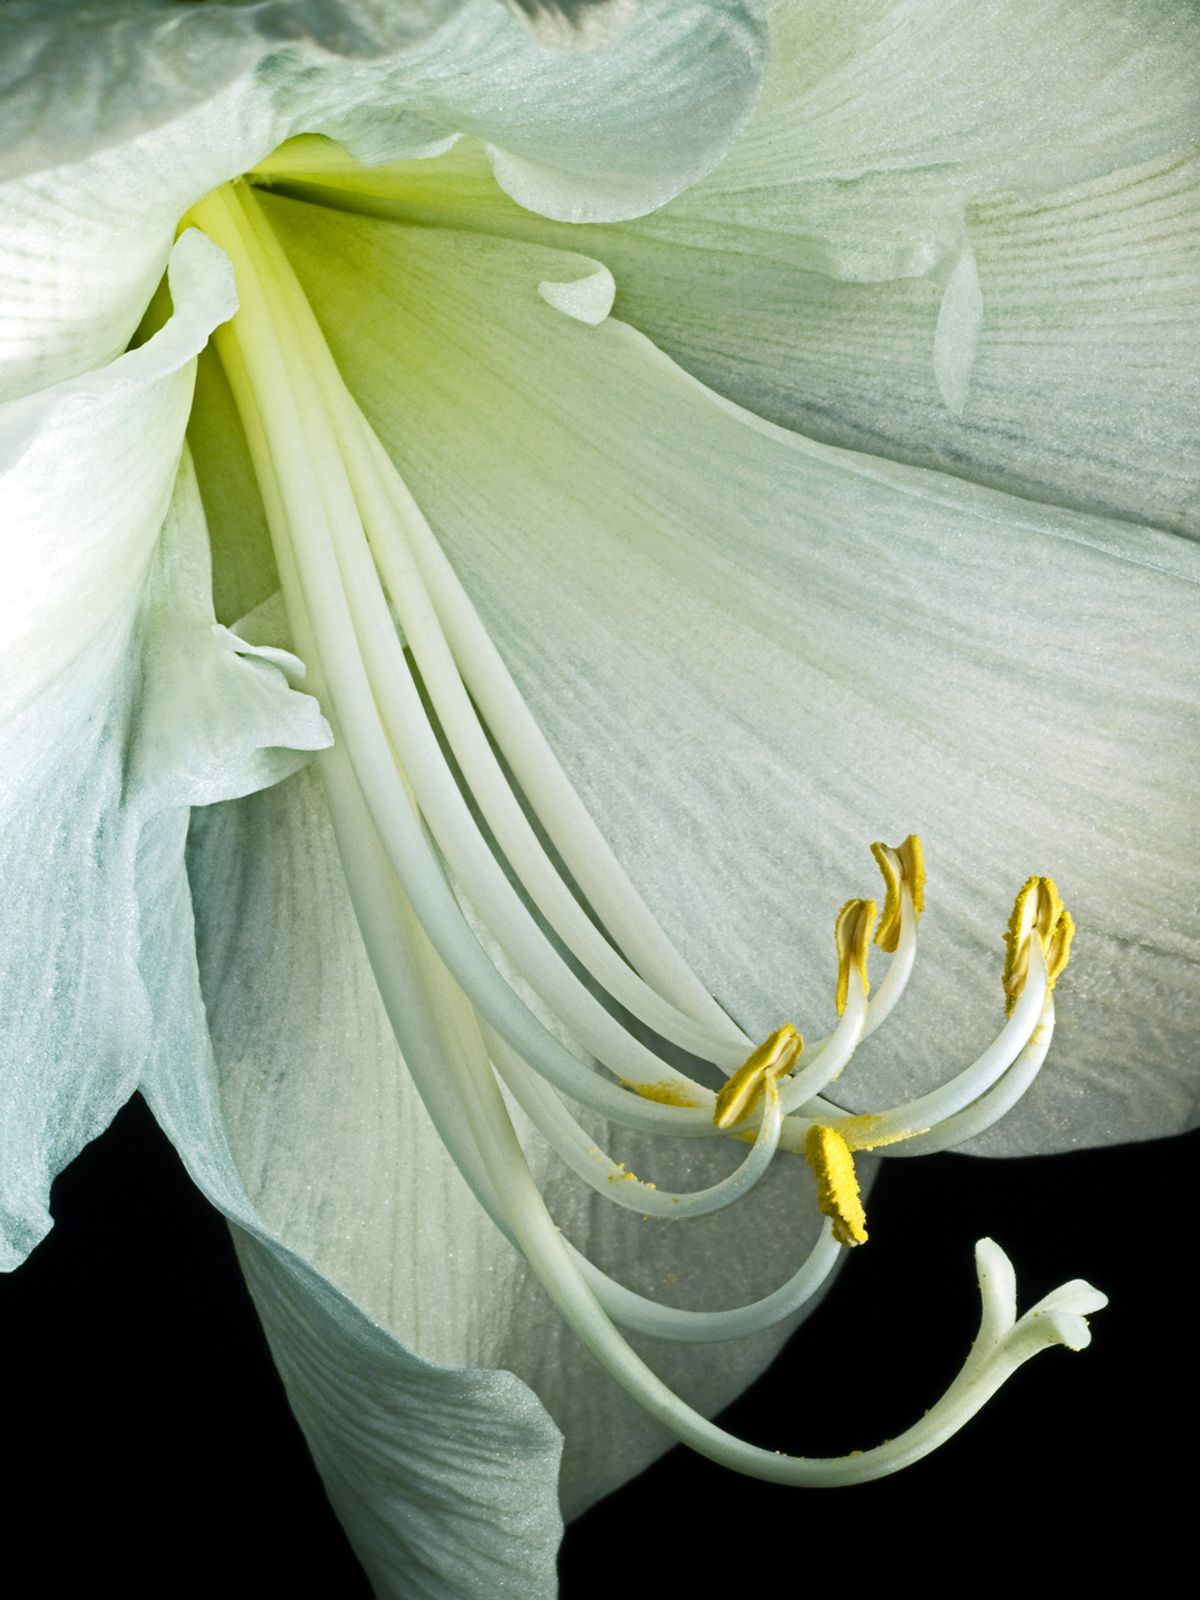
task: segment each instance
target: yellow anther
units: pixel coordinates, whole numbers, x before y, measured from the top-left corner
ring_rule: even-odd
[[[831,1127],[817,1124],[809,1129],[805,1143],[805,1154],[817,1180],[819,1211],[832,1219],[834,1236],[840,1243],[851,1246],[866,1242],[865,1215],[851,1152],[843,1137]]]
[[[774,1081],[794,1067],[803,1049],[803,1039],[794,1027],[788,1024],[773,1033],[730,1077],[717,1095],[714,1111],[714,1122],[718,1128],[728,1129],[744,1121],[754,1113],[769,1081]]]
[[[838,955],[838,975],[835,1002],[839,1016],[845,1011],[849,989],[849,975],[852,966],[857,969],[865,990],[869,990],[867,963],[870,938],[876,915],[876,902],[868,899],[852,899],[844,905],[838,915],[835,926],[835,939]]]
[[[1028,974],[1030,949],[1033,938],[1037,938],[1046,964],[1049,989],[1053,986],[1067,964],[1075,926],[1070,914],[1066,911],[1054,881],[1046,876],[1033,876],[1027,880],[1018,894],[1005,936],[1006,954],[1003,981],[1006,999],[1006,1013],[1010,1014],[1023,991]]]
[[[911,834],[899,845],[893,848],[880,842],[872,843],[870,848],[884,878],[885,901],[873,941],[885,952],[893,952],[897,947],[901,925],[902,885],[908,886],[915,914],[919,917],[924,908],[925,871],[922,844],[919,835]]]

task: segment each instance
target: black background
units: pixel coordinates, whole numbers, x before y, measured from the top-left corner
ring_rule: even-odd
[[[678,1450],[570,1528],[561,1560],[563,1600],[623,1594],[707,1594],[754,1589],[757,1562],[778,1556],[800,1592],[813,1580],[877,1584],[899,1576],[923,1586],[1066,1575],[1071,1585],[1120,1558],[1158,1560],[1190,1534],[1192,1486],[1171,1459],[1194,1433],[1196,1342],[1189,1311],[1196,1250],[1191,1174],[1200,1143],[1190,1139],[1002,1164],[952,1156],[887,1164],[871,1198],[872,1237],[770,1373],[725,1416],[726,1426],[767,1446],[811,1454],[839,1453],[901,1430],[954,1376],[977,1314],[970,1255],[975,1238],[989,1231],[1015,1259],[1023,1307],[1068,1277],[1087,1276],[1112,1297],[1084,1354],[1055,1350],[1036,1358],[960,1437],[906,1474],[854,1490],[804,1493],[744,1481]],[[5,1379],[3,1501],[10,1594],[56,1597],[112,1586],[123,1596],[369,1595],[291,1420],[221,1220],[192,1187],[143,1106],[135,1101],[55,1184],[56,1228],[19,1272],[0,1282],[0,1341]],[[12,1581],[27,1554],[37,1577]]]

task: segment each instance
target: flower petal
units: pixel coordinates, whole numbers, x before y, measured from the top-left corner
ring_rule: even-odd
[[[1113,0],[1084,14],[1072,3],[910,6],[899,0],[859,0],[859,4],[772,7],[772,77],[753,123],[720,169],[614,249],[586,244],[612,267],[622,288],[621,312],[708,384],[769,418],[824,440],[950,471],[1040,499],[1195,532],[1200,528],[1194,417],[1197,400],[1197,157],[1193,67],[1200,54],[1196,8],[1176,0],[1136,6]],[[959,320],[964,271],[977,262],[976,308],[949,376],[947,320]]]
[[[765,32],[754,0],[695,0],[687,6],[648,2],[602,49],[565,54],[532,49],[526,36],[498,7],[466,9],[436,40],[416,78],[396,87],[443,126],[485,138],[499,185],[528,209],[575,223],[639,215],[660,205],[712,167],[733,141],[757,99],[765,66]],[[365,146],[349,124],[325,128],[363,158],[382,161],[402,154],[390,139]]]
[[[560,1439],[536,1398],[508,1372],[446,1371],[409,1352],[301,1257],[282,1245],[245,1190],[261,1176],[249,1168],[245,1182],[229,1148],[197,975],[190,897],[180,849],[187,815],[176,812],[169,856],[175,871],[164,871],[155,898],[142,900],[138,933],[154,1035],[142,1089],[198,1185],[235,1225],[238,1248],[290,1397],[335,1506],[380,1596],[548,1596],[554,1593],[554,1555],[561,1526],[555,1489]],[[245,967],[229,979],[274,1019],[269,986],[258,991]],[[339,1066],[353,1070],[355,1061],[321,1060],[336,1093]],[[398,1270],[403,1270],[404,1239],[392,1235]],[[221,838],[221,818],[239,813],[216,807],[213,831]],[[241,859],[224,890],[237,897]],[[294,789],[286,785],[270,792],[272,806]],[[208,902],[218,914],[229,908],[219,894]],[[272,948],[279,949],[294,930],[284,929]]]
[[[488,137],[500,179],[523,203],[564,216],[613,217],[645,212],[710,168],[728,148],[759,92],[764,62],[763,30],[756,5],[702,0],[688,7],[649,3],[606,49],[548,52],[497,0],[446,0],[381,7],[344,0],[316,0],[298,13],[283,0],[250,6],[150,7],[119,0],[79,9],[67,0],[30,4],[17,2],[0,11],[0,89],[6,116],[0,183],[6,225],[0,244],[0,397],[26,393],[111,360],[127,345],[163,269],[177,221],[208,190],[248,169],[294,133],[321,131],[339,138],[365,160],[419,156],[447,148],[463,129]]]
[[[635,223],[572,234],[505,204],[466,149],[390,185],[393,214],[592,252],[615,272],[619,312],[708,385],[764,416],[823,440],[946,470],[1042,500],[1195,533],[1200,527],[1195,416],[1200,398],[1197,293],[1198,170],[1193,66],[1200,55],[1196,8],[1177,0],[1134,6],[1114,0],[1086,13],[1068,0],[992,7],[986,0],[913,6],[897,0],[771,6],[772,54],[768,88],[748,128],[719,168],[654,215]],[[382,206],[380,173],[340,203]]]
[[[172,259],[171,286],[179,310],[152,340],[105,367],[7,405],[0,412],[0,469],[4,474],[5,583],[0,598],[0,632],[9,654],[0,713],[9,718],[71,668],[99,637],[127,632],[133,621],[173,487],[193,385],[193,360],[213,328],[231,316],[237,304],[227,259],[204,237],[194,232],[182,239]]]
[[[193,234],[180,242],[171,267],[176,314],[153,340],[105,369],[4,407],[0,415],[0,496],[7,579],[0,614],[7,673],[0,716],[0,870],[3,876],[0,988],[5,996],[0,1260],[14,1266],[50,1226],[45,1199],[51,1178],[106,1123],[135,1087],[153,1026],[136,928],[139,903],[159,895],[170,876],[172,815],[178,871],[186,806],[279,780],[328,737],[314,701],[291,691],[279,667],[213,626],[203,520],[190,466],[178,467],[195,351],[233,307],[227,262],[207,241]]]
[[[1012,895],[1031,871],[1053,871],[1081,929],[1072,969],[1061,985],[1060,1040],[1032,1095],[984,1149],[1036,1151],[1178,1130],[1195,1115],[1190,1059],[1198,987],[1187,875],[1194,869],[1195,549],[1163,534],[1023,502],[957,480],[835,451],[762,423],[704,391],[629,329],[611,321],[593,329],[553,312],[535,286],[595,269],[531,247],[338,215],[277,198],[267,206],[310,293],[343,371],[446,544],[542,720],[627,866],[715,993],[760,1037],[788,1017],[805,1029],[826,1024],[835,910],[866,883],[866,843],[921,831],[931,864],[931,911],[914,993],[845,1095],[855,1110],[890,1102],[949,1074],[989,1039],[998,1012],[1001,936]]]
[[[1200,458],[1193,419],[1200,403],[1200,337],[1193,312],[1200,285],[1195,239],[1200,218],[1200,160],[1189,154],[1168,156],[1036,196],[991,195],[967,202],[940,269],[879,283],[850,281],[781,261],[771,240],[759,256],[746,229],[744,249],[704,251],[606,230],[606,238],[582,245],[601,254],[619,279],[621,312],[700,378],[763,415],[818,438],[933,467],[1053,503],[1145,521],[1176,531],[1200,533]]]

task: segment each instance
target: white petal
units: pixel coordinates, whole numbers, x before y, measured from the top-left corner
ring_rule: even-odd
[[[0,19],[0,57],[6,114],[0,195],[5,218],[0,240],[0,396],[28,393],[113,360],[126,346],[164,269],[177,223],[188,205],[216,183],[234,174],[274,143],[271,105],[252,77],[266,47],[225,8],[177,12],[118,4],[88,9],[59,5],[6,7]]]
[[[214,327],[228,318],[237,305],[227,260],[205,237],[193,232],[181,240],[172,260],[171,287],[179,311],[151,341],[105,367],[0,408],[0,469],[3,473],[4,586],[0,593],[0,635],[6,643],[6,672],[0,715],[11,716],[71,666],[96,638],[131,626],[173,486],[193,385],[193,360]]]
[[[620,324],[588,328],[548,308],[532,286],[568,276],[544,250],[336,215],[277,199],[270,206],[347,377],[436,525],[545,723],[622,857],[716,993],[758,1035],[789,1018],[806,1030],[827,1025],[834,913],[848,894],[871,887],[865,844],[922,831],[931,863],[931,909],[915,990],[844,1094],[858,1110],[947,1076],[991,1037],[998,1013],[1000,937],[1014,892],[1031,871],[1053,871],[1082,931],[1063,985],[1052,1065],[988,1149],[1044,1149],[1177,1130],[1195,1114],[1189,1041],[1196,1009],[1195,936],[1185,876],[1194,868],[1195,549],[1168,536],[1018,501],[959,481],[817,447],[718,402]]]
[[[771,418],[825,440],[947,470],[1029,496],[1192,533],[1200,531],[1200,463],[1194,419],[1200,407],[1200,342],[1194,310],[1200,285],[1195,242],[1200,221],[1200,164],[1194,155],[1164,157],[1032,198],[1001,194],[972,201],[945,243],[961,265],[881,283],[848,281],[779,260],[774,241],[744,234],[745,250],[726,254],[714,229],[715,252],[677,248],[610,230],[590,244],[617,276],[620,311],[706,382]],[[977,278],[963,302],[965,264],[973,261]],[[950,329],[966,314],[962,335],[949,344]],[[950,349],[957,352],[956,376],[947,383]]]
[[[1067,3],[907,5],[903,0],[858,0],[854,3],[772,7],[772,78],[751,127],[719,170],[644,226],[645,238],[689,245],[686,252],[590,246],[618,275],[624,314],[710,385],[771,419],[825,440],[940,468],[1061,504],[1197,531],[1197,452],[1197,174],[1195,144],[1194,64],[1200,56],[1196,8],[1176,0],[1145,6],[1109,0],[1086,11]],[[973,371],[969,345],[947,389],[944,350],[950,304],[972,250],[978,261],[982,319]]]
[[[299,14],[282,0],[246,7],[149,7],[112,0],[81,13],[72,4],[14,4],[0,13],[0,92],[5,104],[5,147],[0,159],[0,198],[5,220],[0,247],[0,397],[26,393],[111,360],[127,345],[163,270],[177,221],[208,190],[248,169],[294,133],[323,131],[346,142],[363,160],[421,156],[447,147],[463,129],[489,137],[500,179],[523,203],[562,216],[619,217],[648,210],[710,168],[728,148],[756,98],[763,70],[763,30],[753,4],[648,5],[604,50],[549,52],[495,0],[378,6],[316,0]]]
[[[708,170],[728,148],[757,99],[765,63],[765,39],[757,5],[737,0],[696,0],[687,6],[647,2],[602,50],[562,54],[532,49],[523,31],[495,6],[467,9],[438,39],[411,91],[433,121],[486,139],[500,185],[526,208],[565,220],[582,221],[639,215],[657,206]],[[369,148],[347,137],[350,147],[379,160],[404,155],[391,141]]]
[[[109,1119],[135,1086],[154,1026],[145,985],[155,952],[139,950],[138,904],[161,895],[181,866],[184,807],[275,781],[300,764],[296,751],[323,745],[328,736],[313,700],[291,691],[276,665],[256,658],[212,623],[203,518],[189,467],[177,474],[194,351],[232,307],[225,261],[204,239],[182,240],[171,279],[178,313],[154,340],[103,370],[5,408],[1,421],[5,470],[0,487],[7,581],[0,619],[6,674],[0,741],[0,868],[6,889],[0,900],[0,991],[4,995],[2,1200],[0,1204],[0,1258],[13,1266],[50,1226],[45,1197],[51,1178]]]
[[[1200,408],[1198,213],[1194,65],[1200,54],[1195,7],[1173,0],[1151,6],[978,3],[903,4],[893,0],[773,6],[769,87],[749,127],[717,170],[650,218],[572,235],[501,201],[465,150],[392,184],[392,214],[588,250],[617,277],[619,312],[709,385],[766,417],[823,440],[946,470],[1038,499],[1195,533],[1200,527],[1195,416]]]
[[[438,1600],[444,1595],[540,1597],[554,1594],[554,1556],[561,1527],[555,1485],[561,1440],[534,1396],[510,1373],[438,1368],[406,1349],[300,1256],[282,1245],[250,1197],[262,1177],[250,1164],[240,1171],[228,1144],[197,976],[190,899],[178,852],[171,850],[176,872],[141,909],[140,942],[156,955],[147,975],[147,997],[157,1026],[143,1088],[160,1122],[173,1140],[196,1182],[236,1225],[238,1248],[290,1397],[333,1502],[379,1595]],[[270,989],[256,990],[248,969],[226,975],[252,1007],[256,1002],[275,1020]],[[354,1071],[356,1061],[323,1057],[337,1103],[338,1071]],[[222,887],[235,895],[242,863],[234,861],[234,879]],[[176,813],[177,841],[181,844],[187,817]],[[401,1264],[407,1241],[398,1235],[393,1241]],[[387,1227],[389,1217],[373,1211],[369,1221]],[[228,908],[219,891],[211,905],[219,913]]]

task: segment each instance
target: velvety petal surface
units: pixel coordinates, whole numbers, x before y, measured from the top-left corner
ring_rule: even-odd
[[[0,718],[0,867],[6,888],[0,906],[0,987],[4,992],[0,1249],[5,1267],[15,1265],[50,1226],[45,1197],[52,1177],[110,1118],[136,1085],[154,1026],[136,928],[141,905],[161,892],[163,879],[139,863],[140,842],[161,815],[277,780],[300,764],[294,751],[315,748],[328,738],[314,701],[291,690],[282,669],[297,670],[294,658],[254,650],[213,623],[204,524],[191,467],[179,461],[196,351],[234,307],[228,264],[208,241],[193,233],[178,245],[170,274],[176,314],[154,339],[111,365],[0,409],[0,501],[6,577],[0,619],[6,650]]]
[[[357,203],[592,252],[615,272],[619,312],[718,392],[814,438],[945,470],[1038,499],[1195,534],[1200,524],[1200,343],[1195,307],[1200,289],[1200,117],[1193,85],[1200,60],[1200,18],[1187,0],[1079,5],[842,0],[771,5],[772,57],[767,89],[750,126],[718,169],[649,218],[572,237],[490,194],[481,154],[455,153],[439,194],[437,170],[366,178]]]
[[[501,182],[524,203],[560,216],[625,217],[656,205],[717,162],[752,108],[764,70],[764,30],[756,6],[697,0],[686,6],[649,3],[602,49],[551,51],[498,0],[433,0],[389,5],[342,0],[198,6],[105,0],[82,11],[68,3],[24,4],[0,12],[0,93],[4,107],[0,186],[5,222],[0,242],[0,395],[25,393],[112,359],[127,344],[160,277],[179,217],[211,188],[254,165],[290,135],[315,130],[337,137],[365,161],[420,156],[450,146],[461,130],[486,137]]]
[[[821,439],[939,468],[1052,502],[1196,532],[1200,510],[1195,420],[1200,411],[1195,306],[1200,277],[1200,186],[1194,148],[1200,129],[1194,83],[1200,56],[1200,21],[1192,5],[1107,3],[1086,13],[1073,4],[910,5],[899,0],[772,8],[773,76],[755,121],[721,169],[645,227],[642,263],[633,242],[610,262],[625,290],[620,310],[708,383],[763,415]]]
[[[1200,347],[1194,310],[1200,285],[1200,118],[1193,86],[1200,57],[1200,18],[1190,4],[1013,4],[924,5],[868,0],[854,5],[777,5],[772,9],[773,77],[753,125],[717,173],[607,251],[594,246],[622,283],[621,312],[706,382],[761,414],[819,439],[946,470],[1040,499],[1195,533],[1200,529],[1196,419],[1200,412]]]
[[[999,1026],[1001,936],[1014,892],[1032,871],[1053,871],[1081,928],[1074,963],[1061,988],[1059,1041],[1035,1091],[983,1149],[1038,1151],[1177,1130],[1194,1115],[1195,934],[1185,884],[1194,862],[1195,559],[1191,546],[1164,534],[1036,505],[959,481],[830,449],[760,422],[704,391],[626,326],[588,326],[553,311],[537,286],[584,276],[578,261],[516,244],[337,215],[278,198],[267,206],[309,291],[344,372],[439,531],[553,739],[625,862],[715,993],[758,1035],[787,1018],[814,1032],[829,1022],[834,913],[849,894],[872,890],[866,843],[921,831],[931,859],[931,908],[913,995],[839,1089],[855,1110],[892,1101],[962,1066]]]

